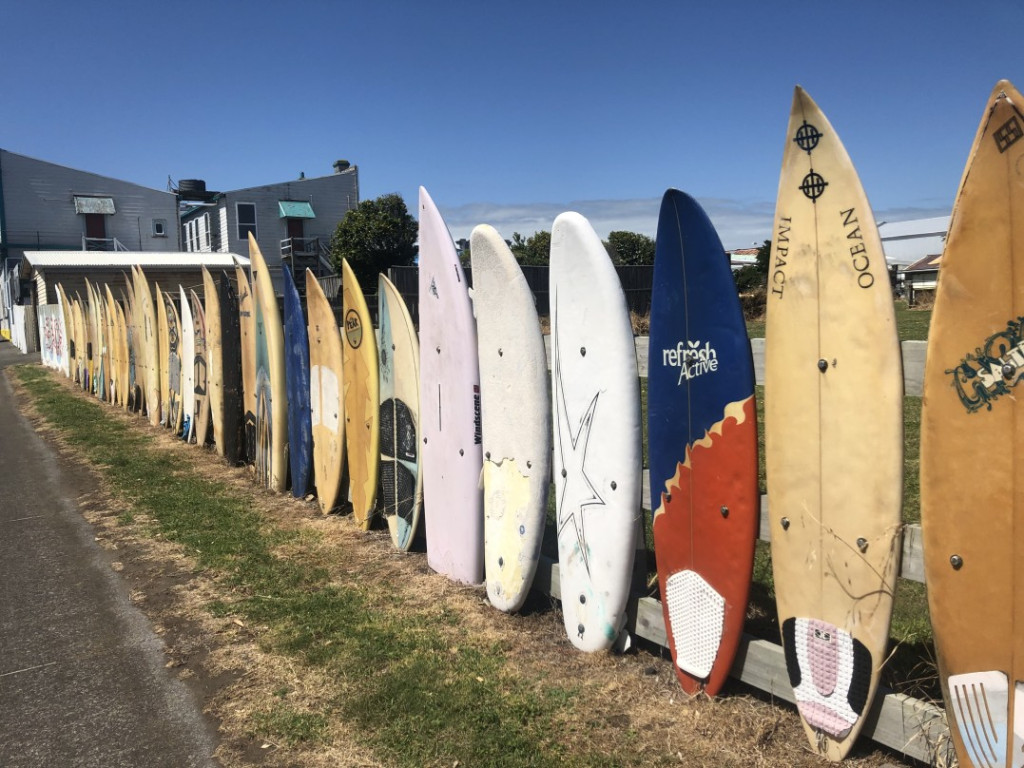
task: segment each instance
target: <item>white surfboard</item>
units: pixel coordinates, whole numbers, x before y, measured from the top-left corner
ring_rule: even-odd
[[[428,566],[456,581],[475,585],[483,581],[483,526],[482,495],[479,484],[482,467],[479,378],[475,324],[464,275],[450,233],[425,188],[419,188],[419,295],[422,459],[424,509]]]
[[[599,237],[584,217],[571,211],[556,218],[552,231],[550,278],[554,459],[562,610],[569,639],[579,650],[594,651],[610,648],[623,630],[641,511],[641,432],[639,383],[631,323],[620,281]]]
[[[500,234],[492,226],[480,225],[471,234],[471,254],[474,284],[473,303],[476,320],[481,383],[481,416],[484,458],[484,539],[486,591],[492,604],[500,610],[512,612],[522,607],[530,590],[536,570],[545,527],[551,468],[551,427],[550,382],[544,343],[534,298],[517,261]]]

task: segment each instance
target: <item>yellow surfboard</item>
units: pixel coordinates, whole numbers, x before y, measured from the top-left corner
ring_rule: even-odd
[[[253,278],[253,289],[255,305],[256,365],[256,393],[257,475],[267,487],[278,492],[286,491],[288,472],[288,403],[285,373],[283,329],[281,314],[268,268],[256,241],[250,232],[249,241]]]
[[[347,261],[342,259],[343,322],[342,326],[343,350],[345,425],[351,497],[355,522],[364,530],[369,529],[375,509],[379,461],[379,380],[377,348],[374,330],[365,298],[355,275]]]
[[[845,149],[823,113],[800,87],[795,90],[780,178],[768,289],[765,362],[765,438],[774,581],[788,674],[811,747],[830,760],[841,760],[853,745],[865,721],[887,653],[892,605],[900,554],[902,478],[902,369],[892,296],[885,259],[870,207]]]
[[[345,444],[345,426],[343,400],[343,346],[333,310],[322,288],[311,271],[306,269],[306,291],[309,347],[310,353],[310,406],[312,426],[314,478],[319,506],[325,515],[336,506],[340,494]]]
[[[1019,386],[1024,376],[1024,143],[1024,98],[1010,82],[1000,80],[988,99],[960,184],[944,250],[928,341],[921,426],[921,517],[929,607],[950,729],[961,766],[1018,766],[1024,749],[1024,487],[1021,477],[1024,448],[1024,403]]]

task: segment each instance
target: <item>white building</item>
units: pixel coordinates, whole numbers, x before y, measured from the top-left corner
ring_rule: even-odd
[[[879,222],[878,229],[887,262],[890,267],[895,265],[902,269],[930,255],[937,254],[943,251],[950,220],[949,216],[891,222]]]

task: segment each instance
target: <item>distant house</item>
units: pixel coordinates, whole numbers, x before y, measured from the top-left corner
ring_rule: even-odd
[[[178,191],[184,201],[181,216],[183,250],[191,252],[220,252],[249,253],[248,234],[253,234],[265,259],[279,295],[282,291],[281,267],[291,268],[301,291],[304,287],[302,274],[307,266],[320,276],[333,271],[329,258],[330,240],[337,226],[348,210],[357,207],[359,201],[358,168],[339,160],[332,175],[307,178],[225,192],[208,192],[203,181],[180,182]]]
[[[909,265],[902,271],[908,304],[914,306],[927,296],[934,297],[934,293],[937,287],[941,258],[941,253],[936,253],[925,257]]]
[[[744,248],[727,251],[726,254],[729,258],[732,272],[742,268],[742,267],[756,265],[756,261],[759,248]]]
[[[890,267],[894,265],[902,269],[930,255],[943,252],[950,216],[937,217],[893,222],[882,222],[878,224],[878,230],[887,262]]]
[[[33,303],[32,283],[23,272],[23,257],[26,250],[126,251],[162,252],[179,250],[177,200],[174,194],[28,157],[0,149],[0,333],[9,339],[13,305]]]

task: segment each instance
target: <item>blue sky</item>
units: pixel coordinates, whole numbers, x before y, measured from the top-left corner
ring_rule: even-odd
[[[852,157],[879,221],[948,214],[987,95],[999,77],[1024,85],[1019,43],[1024,4],[999,0],[911,2],[601,2],[301,2],[39,2],[5,3],[0,66],[0,148],[161,189],[170,178],[204,178],[211,189],[232,189],[330,173],[337,158],[359,165],[362,199],[399,191],[414,213],[417,187],[424,184],[459,238],[479,223],[492,223],[506,236],[549,228],[555,215],[570,208],[588,216],[601,236],[616,228],[654,234],[660,195],[674,185],[701,200],[728,248],[746,247],[769,236],[793,85],[801,84],[824,110]]]

